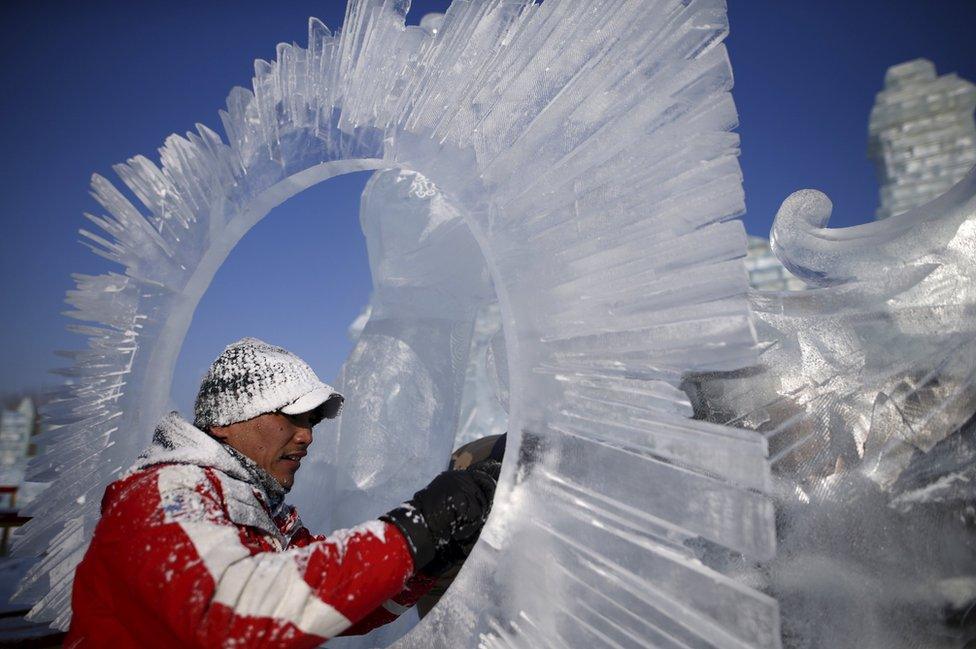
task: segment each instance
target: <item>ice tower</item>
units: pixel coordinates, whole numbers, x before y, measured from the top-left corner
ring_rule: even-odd
[[[876,213],[878,220],[900,213],[925,203],[941,195],[963,178],[976,162],[976,124],[973,119],[976,106],[976,86],[954,74],[937,75],[934,64],[926,59],[917,59],[888,68],[885,77],[885,88],[878,93],[870,116],[868,155],[875,163],[879,180],[881,204]]]

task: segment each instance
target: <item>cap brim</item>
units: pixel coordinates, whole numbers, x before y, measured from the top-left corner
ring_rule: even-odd
[[[321,418],[334,419],[339,413],[344,397],[330,387],[324,384],[307,393],[292,403],[281,408],[280,412],[291,415],[296,415],[315,410],[322,406]]]

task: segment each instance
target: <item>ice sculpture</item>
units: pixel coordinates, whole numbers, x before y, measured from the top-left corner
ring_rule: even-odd
[[[221,116],[228,142],[206,127],[166,141],[159,166],[140,156],[115,169],[144,206],[136,208],[105,179],[95,176],[92,190],[109,215],[89,217],[105,232],[85,234],[95,251],[121,264],[126,272],[79,277],[69,297],[90,347],[72,355],[73,392],[53,407],[49,451],[33,474],[58,482],[18,541],[20,551],[48,548],[21,588],[36,618],[67,625],[72,570],[85,550],[102,490],[142,449],[167,402],[174,364],[195,307],[223,259],[248,229],[286,197],[351,169],[389,169],[372,179],[363,212],[375,289],[371,313],[339,379],[350,399],[333,435],[321,435],[296,497],[310,523],[326,527],[362,520],[421,484],[441,466],[456,439],[474,334],[487,306],[497,301],[505,342],[493,334],[490,345],[509,386],[508,451],[494,511],[474,552],[442,603],[397,642],[401,647],[724,647],[850,646],[811,613],[820,605],[854,602],[837,617],[862,646],[883,646],[900,603],[935,602],[936,596],[856,600],[875,583],[832,592],[875,567],[860,556],[876,537],[849,533],[864,515],[889,544],[888,514],[952,533],[946,515],[918,516],[928,496],[944,492],[951,515],[972,484],[961,435],[973,410],[973,177],[918,213],[836,233],[821,229],[830,210],[824,196],[805,192],[787,200],[777,220],[772,243],[789,269],[820,289],[794,294],[747,293],[742,191],[722,0],[462,1],[417,27],[404,27],[405,2],[358,0],[349,3],[343,31],[333,34],[312,18],[306,48],[280,44],[276,62],[257,61],[252,90],[234,89]],[[919,571],[936,593],[966,553],[967,541],[954,536]],[[886,587],[917,565],[919,544],[882,545],[878,574]],[[779,498],[781,549],[777,552],[773,499]],[[875,625],[863,631],[847,623],[859,612]],[[389,634],[365,640],[373,646],[395,641]],[[903,620],[933,620],[929,608]],[[786,609],[783,637],[777,596]],[[953,582],[956,601],[968,582]]]
[[[364,191],[361,221],[368,248],[373,285],[368,319],[339,375],[338,384],[350,396],[334,435],[319,435],[337,442],[331,453],[316,452],[312,469],[293,495],[315,529],[349,527],[366,517],[376,517],[425,484],[425,477],[443,471],[454,445],[461,397],[476,313],[494,294],[480,250],[459,212],[429,180],[417,172],[394,170],[375,174]],[[333,500],[328,505],[323,499],[324,493]]]
[[[765,567],[767,586],[783,607],[784,637],[790,647],[963,647],[967,631],[952,626],[962,622],[976,599],[976,539],[972,504],[976,495],[976,255],[976,169],[947,194],[919,208],[869,224],[836,230],[824,229],[832,204],[816,191],[797,192],[782,205],[773,228],[773,247],[788,268],[817,289],[792,293],[757,292],[751,296],[760,340],[767,345],[758,368],[721,375],[698,376],[688,382],[700,418],[760,431],[767,438],[778,495],[778,556]]]
[[[878,95],[870,116],[868,153],[875,163],[881,187],[881,205],[876,213],[879,219],[919,206],[941,195],[963,178],[976,162],[976,123],[973,118],[976,107],[976,86],[952,73],[937,77],[934,63],[925,59],[915,59],[889,68],[885,76],[885,87]]]
[[[469,362],[466,373],[455,447],[489,435],[500,435],[508,430],[508,407],[509,397],[507,381],[508,373],[499,306],[497,302],[488,302],[476,316]]]
[[[507,367],[504,360],[505,354],[500,309],[496,299],[482,303],[475,318],[466,368],[454,443],[455,447],[485,436],[502,434],[507,431],[508,409]],[[438,216],[439,201],[433,199],[437,194],[437,187],[416,173],[390,171],[377,173],[364,192],[362,199],[364,233],[368,235],[376,229],[367,226],[367,222],[382,221],[384,212],[395,210],[400,213],[399,218],[410,218],[426,223],[435,223],[439,226],[445,222],[444,216]],[[367,305],[360,314],[348,327],[349,337],[354,342],[358,341],[373,310],[373,305]],[[385,196],[379,196],[389,183],[383,181],[381,174],[395,174],[387,178],[395,178],[397,183],[408,182],[412,189],[405,193],[388,192]],[[367,246],[373,250],[380,244],[369,239]],[[419,231],[422,236],[427,234],[428,226]],[[374,260],[382,256],[378,250],[373,255]],[[421,241],[414,241],[417,249],[421,249]],[[455,213],[452,218],[460,219],[460,215]],[[392,203],[387,205],[384,198]]]
[[[741,223],[730,219],[743,210],[730,70],[722,40],[728,30],[723,1],[670,2],[455,2],[437,27],[404,27],[405,3],[365,0],[349,3],[343,31],[334,35],[312,18],[307,49],[280,44],[276,62],[257,61],[252,90],[234,89],[221,115],[228,142],[206,127],[166,141],[159,166],[140,156],[115,169],[144,206],[145,215],[102,177],[93,178],[93,193],[110,215],[90,217],[105,233],[84,233],[98,253],[123,265],[125,272],[79,277],[70,298],[90,348],[73,354],[74,393],[54,409],[56,444],[34,472],[56,480],[55,496],[36,506],[19,548],[49,548],[22,588],[23,597],[41,596],[32,615],[66,625],[72,571],[90,535],[102,489],[137,454],[166,405],[175,360],[196,304],[224,258],[249,228],[283,199],[333,175],[360,169],[399,168],[418,172],[438,186],[446,204],[460,215],[476,248],[437,263],[410,265],[408,251],[394,251],[419,289],[417,302],[392,292],[388,319],[373,313],[342,379],[355,389],[334,450],[320,448],[324,467],[331,452],[355,458],[353,471],[336,477],[338,492],[352,496],[372,485],[371,463],[388,465],[448,445],[457,406],[451,351],[478,314],[452,295],[441,305],[424,296],[425,282],[462,272],[454,287],[484,287],[500,304],[511,388],[509,452],[495,516],[447,600],[402,640],[404,646],[466,646],[477,636],[485,646],[539,646],[541,638],[579,645],[669,638],[714,646],[779,644],[776,602],[701,563],[688,543],[696,538],[764,560],[774,556],[774,543],[765,440],[758,434],[686,419],[691,410],[676,384],[687,370],[729,370],[755,360],[741,251],[746,241]],[[389,450],[369,436],[377,429],[421,436]],[[414,395],[389,403],[386,389],[407,375]],[[397,477],[404,489],[425,479],[405,469]],[[359,514],[350,507],[321,515],[336,521]]]

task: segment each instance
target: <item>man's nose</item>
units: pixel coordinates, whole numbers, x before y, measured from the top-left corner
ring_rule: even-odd
[[[311,427],[301,427],[293,438],[296,443],[304,444],[306,446],[311,444],[313,440],[313,435]]]

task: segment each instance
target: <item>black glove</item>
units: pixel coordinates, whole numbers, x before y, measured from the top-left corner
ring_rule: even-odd
[[[463,564],[473,547],[477,539],[464,542],[452,542],[435,552],[434,558],[421,568],[425,575],[433,577],[440,577],[454,568]]]
[[[490,457],[489,458],[473,464],[468,467],[468,471],[478,471],[490,476],[495,483],[498,481],[501,468],[501,461],[500,461]]]
[[[435,558],[423,567],[423,572],[431,576],[439,576],[460,565],[467,559],[477,540],[477,534],[467,539],[461,540],[453,540],[443,547],[438,549],[435,554]],[[501,467],[501,462],[490,458],[474,464],[466,469],[470,471],[479,471],[488,475],[497,483]]]
[[[396,525],[407,539],[416,566],[423,569],[437,557],[438,561],[432,568],[454,565],[459,545],[475,540],[489,514],[497,478],[497,469],[490,467],[479,469],[473,468],[441,473],[425,488],[415,493],[412,500],[384,515],[381,519]]]

